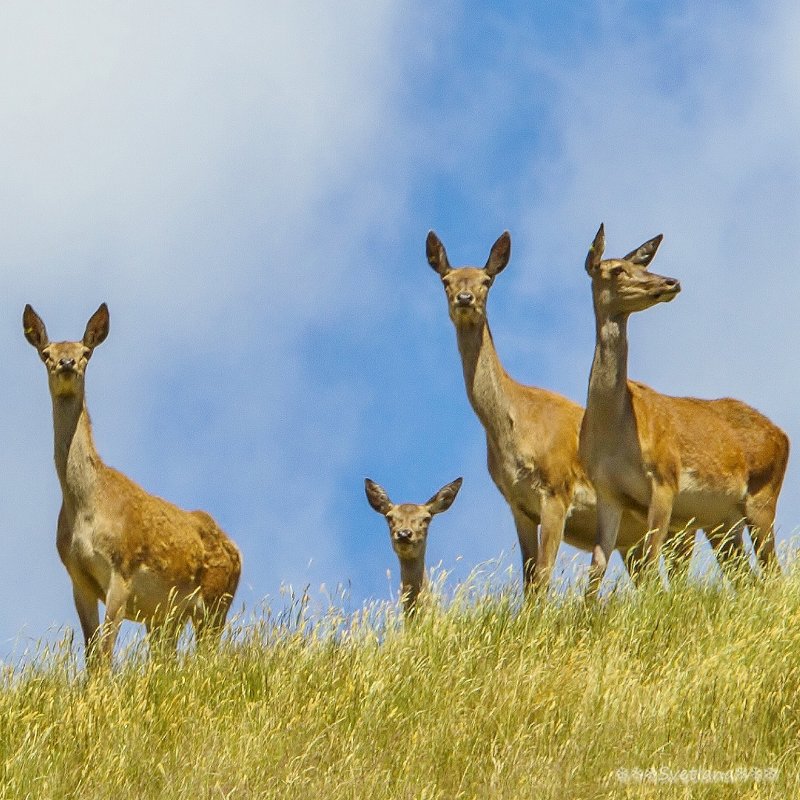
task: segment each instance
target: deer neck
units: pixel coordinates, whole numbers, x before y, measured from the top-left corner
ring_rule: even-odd
[[[493,439],[497,440],[510,433],[508,406],[509,402],[505,387],[508,377],[498,357],[490,330],[487,322],[476,324],[461,324],[456,326],[458,345],[461,356],[466,389],[469,401],[487,432]]]
[[[65,506],[73,510],[91,503],[97,486],[98,473],[102,463],[94,444],[90,420],[84,399],[77,397],[53,397],[54,443],[54,454],[56,470],[62,489]]]
[[[425,581],[424,554],[415,559],[400,559],[401,581],[401,592],[403,599],[403,605],[405,613],[409,613],[415,608],[417,600]]]
[[[596,310],[596,345],[590,374],[587,405],[587,413],[592,416],[596,415],[608,419],[616,419],[627,411],[629,404],[628,377],[627,373],[628,351],[627,328],[628,314],[609,315],[600,313]]]

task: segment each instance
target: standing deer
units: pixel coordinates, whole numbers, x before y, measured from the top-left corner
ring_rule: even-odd
[[[406,620],[415,611],[418,598],[425,582],[425,554],[428,531],[433,515],[446,511],[453,503],[462,484],[460,477],[443,487],[424,504],[393,504],[382,486],[367,478],[365,482],[366,497],[373,509],[384,516],[388,522],[392,546],[399,560],[401,573],[401,596]]]
[[[444,246],[433,231],[428,234],[426,248],[428,262],[441,278],[447,297],[450,317],[455,327],[468,399],[486,432],[488,472],[511,508],[519,540],[523,567],[523,579],[525,590],[548,585],[561,540],[589,552],[593,546],[596,529],[595,492],[578,458],[578,441],[583,409],[576,403],[554,392],[517,383],[506,373],[497,354],[487,320],[487,296],[495,278],[509,263],[511,242],[509,232],[504,232],[493,245],[485,267],[451,268]],[[630,515],[624,515],[617,544],[625,558],[645,533],[643,524]],[[694,530],[685,532],[689,547],[682,550],[690,556]]]
[[[187,512],[145,491],[123,474],[105,465],[97,452],[85,400],[85,370],[94,349],[106,339],[109,331],[109,311],[103,303],[89,320],[81,341],[50,343],[44,323],[29,304],[23,314],[24,336],[37,350],[46,367],[53,409],[55,465],[63,496],[57,527],[57,549],[72,581],[74,600],[84,637],[87,665],[95,662],[96,651],[109,664],[122,619],[144,622],[149,632],[174,645],[187,619],[192,620],[199,638],[219,638],[239,580],[242,561],[238,549],[207,513],[200,511]],[[99,625],[98,600],[106,605],[104,624]]]
[[[646,522],[647,533],[639,553],[644,563],[654,562],[670,526],[693,525],[704,529],[725,561],[742,550],[742,526],[747,524],[759,560],[764,568],[777,563],[774,550],[774,525],[776,506],[788,461],[789,441],[785,433],[752,407],[733,399],[705,400],[664,395],[627,377],[628,346],[627,324],[630,314],[673,299],[680,290],[679,281],[646,271],[663,237],[658,235],[621,259],[602,260],[606,240],[602,224],[586,259],[586,270],[591,278],[596,327],[596,345],[589,381],[587,405],[580,433],[580,457],[597,491],[598,527],[592,559],[590,591],[596,591],[618,537],[621,518],[630,513]]]

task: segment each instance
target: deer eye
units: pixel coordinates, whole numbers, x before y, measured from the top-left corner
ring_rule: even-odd
[[[610,273],[612,277],[618,277],[625,272],[624,268],[621,266],[616,266],[610,270]]]

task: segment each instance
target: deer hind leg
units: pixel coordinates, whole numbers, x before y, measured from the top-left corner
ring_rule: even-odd
[[[512,512],[514,519],[521,551],[523,574],[523,587],[527,597],[535,585],[535,577],[539,551],[538,530],[539,520],[530,516],[521,509],[512,507]]]
[[[198,648],[208,648],[218,645],[223,632],[227,615],[233,600],[233,595],[225,595],[211,604],[199,603],[192,615],[192,623],[194,628]]]
[[[712,531],[707,531],[707,536],[714,550],[720,567],[724,575],[731,580],[738,578],[750,572],[748,560],[744,545],[743,536],[745,523],[745,519],[732,519]]]
[[[146,621],[145,624],[147,629],[151,655],[156,656],[161,659],[170,659],[177,655],[178,641],[185,625],[185,617],[177,615],[173,612],[163,619],[156,620],[152,619]]]
[[[693,528],[687,528],[674,534],[665,545],[665,566],[668,578],[685,581],[688,576],[695,545],[697,529]]]
[[[776,498],[770,497],[766,499],[748,495],[745,504],[746,519],[750,535],[756,555],[763,571],[780,569],[775,549],[774,523],[776,511]]]

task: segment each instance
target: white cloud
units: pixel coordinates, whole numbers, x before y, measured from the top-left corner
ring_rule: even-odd
[[[59,498],[52,462],[50,410],[42,368],[20,334],[22,304],[34,303],[54,339],[79,337],[88,316],[103,299],[111,307],[112,333],[90,365],[87,395],[102,456],[155,491],[187,506],[211,507],[229,525],[246,554],[245,580],[260,587],[319,579],[323,569],[305,569],[307,551],[336,573],[348,572],[326,515],[360,402],[347,384],[318,386],[302,338],[313,326],[325,326],[363,305],[371,283],[350,266],[360,258],[363,240],[402,209],[402,192],[369,191],[390,162],[380,155],[391,143],[380,126],[389,125],[400,47],[394,3],[323,6],[308,3],[154,4],[114,6],[5,3],[0,11],[0,173],[0,213],[6,276],[0,352],[14,381],[7,396],[4,497],[0,525],[12,544],[0,570],[0,640],[22,628],[41,632],[53,621],[74,623],[67,580],[54,552],[54,530]],[[25,586],[14,585],[13,574],[30,576]]]
[[[800,288],[794,246],[798,234],[800,169],[800,120],[795,101],[799,63],[790,42],[800,33],[800,15],[793,4],[757,5],[751,15],[718,7],[673,14],[662,30],[630,18],[625,4],[615,5],[597,39],[572,58],[550,65],[548,77],[554,84],[551,109],[558,155],[531,159],[528,175],[540,178],[536,195],[523,204],[523,236],[530,241],[532,268],[518,279],[541,306],[557,304],[566,318],[556,326],[557,341],[544,332],[550,377],[582,402],[594,334],[588,284],[581,264],[599,222],[605,220],[609,255],[622,254],[660,231],[666,237],[652,269],[681,279],[683,292],[676,302],[635,317],[631,324],[631,374],[667,393],[738,397],[760,408],[797,440],[800,435],[795,408],[800,382],[792,357],[800,336],[793,305]],[[792,458],[778,517],[785,535],[800,521],[797,461]],[[568,326],[573,334],[566,342],[561,335]]]
[[[437,226],[455,263],[481,263],[504,226],[514,234],[514,260],[492,291],[490,314],[499,353],[515,378],[584,398],[594,332],[582,258],[600,220],[606,221],[610,253],[625,251],[661,230],[666,239],[653,268],[682,279],[679,299],[632,322],[632,373],[666,392],[739,396],[764,410],[796,437],[797,373],[789,357],[798,340],[790,303],[798,288],[792,248],[797,227],[798,137],[796,38],[800,15],[789,3],[738,11],[663,12],[655,29],[625,3],[603,3],[599,27],[580,31],[561,49],[524,15],[486,20],[444,3],[413,12],[388,2],[368,4],[141,4],[134,7],[6,3],[0,9],[0,225],[7,287],[0,301],[0,352],[7,369],[1,525],[8,547],[0,571],[0,646],[22,628],[33,636],[75,620],[66,576],[54,552],[54,531],[59,495],[51,457],[50,408],[41,367],[19,331],[22,305],[34,303],[54,338],[76,337],[101,299],[110,303],[113,331],[90,365],[88,396],[101,454],[151,489],[185,506],[210,508],[246,551],[242,599],[250,605],[285,581],[297,586],[353,581],[356,599],[368,584],[386,596],[385,579],[369,571],[392,560],[380,521],[364,503],[360,481],[367,469],[394,494],[430,495],[442,483],[464,473],[462,496],[431,532],[431,559],[467,572],[473,563],[514,547],[513,523],[484,469],[482,435],[466,398],[441,288],[424,261],[424,232]],[[800,523],[797,472],[792,465],[779,515],[785,531]]]

